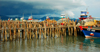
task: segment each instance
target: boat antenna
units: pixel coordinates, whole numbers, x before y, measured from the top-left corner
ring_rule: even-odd
[[[32,12],[31,15],[32,17]]]
[[[68,19],[68,12],[66,16],[67,16]]]
[[[87,6],[86,11],[88,11],[88,7],[90,6]]]
[[[31,12],[31,16],[33,20],[32,14]]]
[[[68,21],[66,19],[67,19],[66,15],[66,11],[65,13],[65,21]]]

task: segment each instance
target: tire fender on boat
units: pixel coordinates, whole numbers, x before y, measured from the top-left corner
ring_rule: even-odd
[[[94,36],[94,33],[90,33],[90,36]]]

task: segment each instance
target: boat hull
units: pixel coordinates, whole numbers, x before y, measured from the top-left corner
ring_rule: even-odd
[[[100,38],[100,32],[95,32],[86,30],[82,30],[82,32],[83,32],[85,37],[88,38]],[[91,35],[92,34],[94,35]]]

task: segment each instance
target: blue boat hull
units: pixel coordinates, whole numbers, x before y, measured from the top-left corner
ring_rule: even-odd
[[[95,32],[86,30],[82,30],[82,32],[83,32],[85,37],[87,38],[96,37],[100,37],[100,32]],[[95,35],[92,36],[89,34],[93,33]]]

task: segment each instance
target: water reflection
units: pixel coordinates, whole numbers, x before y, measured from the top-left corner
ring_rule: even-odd
[[[100,51],[100,38],[89,38],[88,39],[86,37],[83,42],[81,42],[81,44],[80,44],[80,50],[90,51],[89,52],[92,51],[92,52],[98,51],[97,52]],[[97,51],[97,50],[99,50]]]
[[[88,52],[93,51],[91,52],[96,51],[94,52],[98,51],[96,52],[100,51],[100,38],[95,38],[97,39],[93,38],[95,39],[85,39],[84,37],[80,36],[77,37],[71,36],[64,37],[62,36],[59,38],[49,38],[49,37],[46,39],[34,39],[36,38],[32,39],[26,40],[28,39],[24,40],[20,39],[21,40],[10,41],[4,42],[0,42],[0,52],[67,52],[65,51],[72,52],[79,52],[83,51],[83,52],[87,51]]]

